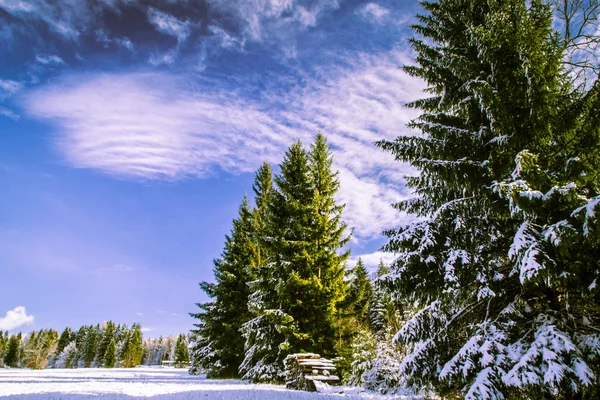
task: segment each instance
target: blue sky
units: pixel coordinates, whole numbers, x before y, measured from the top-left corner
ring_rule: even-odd
[[[301,0],[206,0],[202,1],[146,0],[27,0],[0,0],[0,313],[0,327],[22,330],[73,327],[111,319],[123,323],[141,322],[149,336],[174,334],[191,329],[194,303],[206,300],[196,283],[212,279],[212,259],[218,256],[244,193],[250,195],[253,173],[263,160],[277,165],[287,147],[298,138],[308,143],[320,129],[331,143],[341,183],[338,200],[346,205],[344,218],[354,230],[351,263],[362,255],[368,266],[375,266],[382,256],[380,231],[406,223],[411,218],[397,212],[389,205],[410,195],[404,186],[404,175],[413,171],[372,145],[375,140],[407,134],[406,123],[416,115],[403,104],[422,96],[423,83],[404,74],[399,66],[411,62],[412,54],[406,40],[418,5],[414,1]]]

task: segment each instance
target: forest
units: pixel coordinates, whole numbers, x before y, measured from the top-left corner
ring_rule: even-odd
[[[214,281],[199,283],[210,301],[197,304],[191,371],[218,378],[240,377],[255,382],[284,383],[283,362],[288,354],[314,352],[333,359],[344,381],[383,393],[393,393],[408,386],[416,393],[435,394],[444,398],[489,399],[594,399],[600,397],[600,293],[598,289],[600,238],[597,214],[600,201],[600,111],[598,1],[449,0],[420,2],[424,11],[412,26],[414,62],[402,68],[428,85],[423,98],[406,105],[421,112],[410,124],[414,134],[376,142],[377,147],[418,171],[404,178],[413,198],[392,205],[400,212],[416,216],[413,222],[382,233],[387,241],[382,249],[395,255],[395,261],[368,272],[361,262],[348,269],[348,245],[353,233],[343,219],[344,205],[335,201],[339,185],[332,152],[321,132],[307,148],[299,140],[289,147],[276,169],[266,163],[256,171],[252,199],[243,198],[220,257],[214,261]]]
[[[188,335],[181,334],[177,336],[153,339],[143,339],[141,324],[135,323],[130,327],[125,324],[119,324],[109,321],[102,324],[82,326],[77,330],[66,328],[60,333],[51,329],[33,331],[27,334],[18,333],[0,332],[0,367],[41,369],[46,368],[113,368],[118,367],[129,368],[141,365],[160,365],[164,361],[173,361],[174,365],[186,366],[189,361]]]

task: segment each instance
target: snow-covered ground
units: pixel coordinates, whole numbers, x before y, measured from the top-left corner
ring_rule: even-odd
[[[358,399],[414,399],[409,397],[399,396],[381,396],[370,394],[339,395],[312,393],[288,390],[281,386],[249,384],[239,380],[212,380],[199,376],[189,376],[186,370],[176,369],[143,367],[131,369],[57,369],[37,370],[15,369],[0,369],[0,399],[42,400],[72,400],[95,399],[139,400],[140,396],[156,400],[187,400],[198,399],[207,400],[211,399],[226,400],[263,400]]]

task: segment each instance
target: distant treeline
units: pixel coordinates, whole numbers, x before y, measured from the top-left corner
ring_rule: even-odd
[[[35,331],[28,334],[17,333],[11,335],[7,332],[0,332],[0,367],[43,369],[44,368],[91,368],[134,367],[138,365],[159,365],[163,361],[172,361],[183,364],[189,363],[188,340],[185,334],[155,339],[143,339],[141,325],[136,323],[130,327],[125,324],[116,324],[111,321],[102,324],[81,326],[77,331],[67,327],[61,334],[51,329]]]

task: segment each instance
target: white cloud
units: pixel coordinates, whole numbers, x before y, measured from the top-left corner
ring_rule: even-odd
[[[21,90],[22,86],[22,84],[18,82],[10,80],[4,80],[0,79],[0,99],[4,98],[9,97]]]
[[[119,38],[115,39],[115,42],[119,44],[121,46],[131,51],[134,51],[135,47],[134,45],[129,38],[125,37],[123,38]]]
[[[189,35],[191,31],[191,23],[188,21],[182,21],[169,14],[163,12],[151,7],[148,10],[147,14],[149,22],[158,30],[163,33],[174,36],[178,39],[178,43],[184,41]]]
[[[341,184],[338,199],[346,203],[345,218],[358,237],[374,237],[384,229],[399,225],[404,217],[389,205],[409,196],[403,186],[403,175],[413,173],[406,165],[395,161],[391,155],[373,147],[373,141],[409,133],[406,123],[417,114],[402,105],[420,96],[423,84],[403,72],[398,66],[408,60],[406,54],[396,51],[388,54],[361,57],[350,61],[352,68],[329,68],[324,79],[312,79],[304,86],[282,92],[277,89],[267,90],[261,100],[247,100],[236,92],[211,88],[192,91],[186,77],[163,74],[131,74],[74,76],[62,82],[40,88],[26,97],[26,108],[31,115],[56,121],[59,133],[57,146],[68,162],[75,167],[93,169],[124,178],[176,180],[191,176],[204,177],[220,170],[232,173],[252,172],[264,161],[278,163],[285,148],[298,137],[307,143],[319,129],[326,134],[333,149]]]
[[[7,108],[3,107],[0,106],[0,115],[11,119],[15,121],[19,120],[20,118],[20,116],[18,114],[11,110]]]
[[[137,312],[136,315],[141,316],[145,315],[144,314],[140,312]]]
[[[268,39],[279,40],[295,29],[304,29],[317,24],[319,16],[326,11],[339,8],[339,2],[335,0],[315,0],[310,3],[310,7],[305,7],[306,3],[300,4],[302,2],[295,0],[265,0],[243,1],[219,0],[210,0],[209,3],[218,11],[235,16],[241,24],[245,35],[256,41]]]
[[[10,331],[14,329],[18,328],[24,325],[31,325],[34,321],[34,315],[28,315],[24,306],[18,306],[11,310],[7,311],[5,317],[0,317],[0,331]]]
[[[36,61],[41,64],[45,65],[58,64],[65,64],[64,60],[58,56],[56,55],[37,55],[36,57]]]
[[[141,332],[151,332],[156,330],[156,328],[152,327],[142,327],[141,330]]]
[[[359,12],[364,17],[377,22],[382,22],[384,18],[389,15],[389,10],[375,3],[371,2],[362,7]]]
[[[351,256],[348,261],[348,267],[350,268],[354,267],[360,258],[367,269],[372,272],[377,270],[379,265],[383,260],[383,263],[389,266],[397,257],[392,253],[378,251],[375,252],[366,254],[354,255]]]

